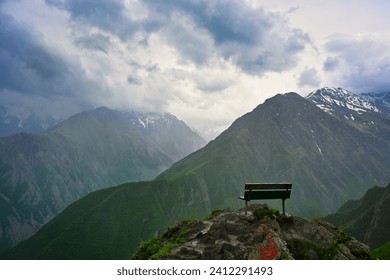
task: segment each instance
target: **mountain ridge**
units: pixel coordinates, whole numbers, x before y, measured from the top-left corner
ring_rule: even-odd
[[[390,224],[390,220],[389,216],[390,210],[390,184],[386,187],[382,187],[376,186],[370,189],[358,200],[351,200],[342,205],[336,213],[325,217],[324,219],[340,227],[349,234],[353,235],[359,240],[369,245],[373,250],[384,245],[388,242],[390,242],[390,235],[388,231]]]
[[[364,118],[377,118],[374,124],[348,120],[340,114],[332,115],[317,107],[315,103],[294,93],[278,95],[269,99],[249,113],[239,118],[225,131],[204,147],[177,162],[150,182],[131,183],[103,190],[107,197],[102,205],[102,194],[98,191],[91,194],[84,200],[77,201],[78,208],[68,207],[37,234],[27,241],[14,248],[20,257],[27,255],[32,258],[71,256],[76,249],[83,250],[76,258],[128,258],[124,251],[118,252],[114,250],[120,242],[120,248],[125,248],[127,253],[131,253],[140,241],[147,239],[160,232],[171,223],[181,218],[202,218],[214,209],[228,207],[236,210],[243,205],[236,197],[242,194],[244,183],[249,182],[281,181],[290,181],[294,184],[291,199],[286,202],[287,212],[297,215],[309,217],[319,217],[334,211],[348,199],[359,197],[367,190],[367,186],[389,181],[390,155],[389,118],[376,112],[366,112]],[[63,231],[77,233],[81,224],[84,234],[79,236],[62,234]],[[116,236],[121,232],[131,232],[128,237],[119,240]],[[101,232],[107,224],[114,224],[113,230]],[[133,225],[142,225],[142,233]],[[93,236],[93,245],[89,244],[90,236]],[[133,217],[129,217],[129,213],[138,213]],[[101,205],[101,209],[96,209],[95,205]],[[126,197],[126,201],[121,200],[121,196]],[[80,214],[90,213],[88,217]],[[77,217],[77,222],[70,219]],[[96,216],[100,219],[91,219]]]
[[[375,105],[375,104],[363,97],[341,88],[333,88],[325,87],[312,92],[306,98],[314,102],[317,106],[326,111],[331,112],[336,111],[335,107],[338,107],[338,109],[345,108],[352,110],[359,113],[363,113],[369,111],[379,112],[379,109]]]
[[[183,157],[194,150],[204,145],[204,140],[197,136],[182,122],[176,119],[176,124],[170,123],[171,128],[164,132],[172,135],[179,134],[174,145],[165,146],[164,142],[152,139],[153,134],[157,139],[161,134],[157,129],[147,134],[134,127],[128,119],[124,117],[123,113],[105,108],[99,108],[92,111],[79,113],[46,131],[34,134],[28,133],[21,133],[0,138],[0,207],[3,211],[0,217],[1,227],[1,247],[6,248],[29,236],[56,215],[66,206],[90,192],[104,187],[108,187],[129,181],[150,180],[167,168],[179,158]]]

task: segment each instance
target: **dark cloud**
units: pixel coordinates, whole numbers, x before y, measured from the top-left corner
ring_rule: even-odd
[[[317,70],[314,68],[310,68],[306,67],[299,77],[298,82],[298,86],[303,87],[305,86],[318,87],[321,81]]]
[[[127,81],[129,84],[140,85],[143,83],[136,77],[130,75],[127,77]]]
[[[150,34],[158,32],[165,41],[176,49],[183,59],[202,65],[209,63],[213,57],[222,58],[235,64],[244,71],[250,74],[261,75],[268,71],[280,72],[295,66],[299,60],[299,55],[311,41],[308,35],[301,30],[291,28],[285,15],[267,12],[263,9],[252,9],[242,1],[228,0],[207,1],[203,0],[194,1],[170,0],[161,1],[145,0],[137,3],[147,11],[147,17],[134,19],[129,16],[129,10],[133,7],[125,6],[124,1],[88,0],[45,0],[50,4],[67,11],[74,22],[96,27],[103,31],[114,34],[123,40],[131,40],[135,34],[142,34],[143,38],[140,42],[146,43]]]
[[[264,29],[271,27],[272,23],[262,9],[255,11],[249,9],[243,2],[226,0],[224,1],[186,1],[174,0],[160,1],[146,0],[150,8],[156,12],[161,14],[170,15],[176,12],[184,13],[189,16],[194,20],[196,25],[209,31],[217,45],[232,42],[237,42],[244,45],[251,45],[256,44],[260,33],[264,32]]]
[[[102,34],[96,33],[92,34],[79,37],[74,40],[74,43],[78,46],[82,48],[100,51],[105,53],[107,54],[112,45],[112,43],[110,37]]]
[[[149,18],[142,20],[134,20],[126,16],[126,7],[124,1],[120,0],[45,0],[48,4],[67,11],[70,15],[71,19],[78,24],[82,24],[97,27],[101,30],[114,34],[123,40],[128,40],[132,38],[134,34],[140,31],[150,32],[158,28],[159,24],[154,20]]]
[[[282,71],[295,66],[299,58],[298,54],[302,52],[306,45],[311,43],[309,36],[299,29],[291,29],[283,15],[273,13],[269,13],[262,9],[252,9],[242,2],[238,1],[182,1],[176,0],[158,1],[146,0],[149,9],[156,14],[165,15],[167,19],[179,14],[188,18],[193,25],[176,25],[175,30],[167,38],[183,55],[195,62],[203,64],[214,55],[221,56],[237,65],[246,72],[252,74],[262,74],[268,71]],[[166,21],[166,26],[174,26],[173,22]],[[211,42],[204,37],[205,32],[210,36]]]
[[[378,36],[370,34],[355,36],[342,35],[336,36],[330,39],[325,46],[327,51],[333,55],[335,61],[343,65],[339,70],[338,74],[340,78],[343,87],[350,88],[357,92],[380,92],[389,91],[390,87],[390,57],[389,53],[390,45],[390,41],[388,37]]]
[[[12,16],[0,12],[0,38],[2,38],[0,46],[0,90],[28,91],[30,94],[41,95],[47,94],[45,91],[46,87],[50,86],[54,87],[54,84],[65,79],[69,76],[70,71],[65,61],[59,56],[44,48],[40,41],[40,34],[29,29],[25,26],[18,24]],[[60,93],[53,88],[53,92]]]
[[[336,70],[340,65],[339,59],[335,57],[328,57],[325,61],[323,65],[323,69],[328,72],[330,72]]]
[[[124,21],[123,10],[124,10],[123,1],[117,0],[112,0],[108,1],[102,0],[68,0],[64,1],[58,0],[46,0],[47,3],[54,6],[58,8],[67,10],[73,20],[79,21],[100,27],[104,30],[114,30],[118,28],[118,25]]]
[[[16,21],[13,16],[0,12],[0,103],[14,105],[18,103],[20,107],[25,107],[31,109],[40,103],[45,104],[56,103],[60,100],[69,100],[63,103],[72,104],[73,108],[79,107],[87,104],[86,99],[87,93],[98,91],[99,85],[93,82],[85,76],[82,67],[73,61],[68,61],[64,56],[45,45],[42,35],[33,29]],[[50,110],[54,110],[54,106],[47,106],[45,114]],[[74,110],[63,105],[64,115],[67,109]],[[56,107],[56,110],[61,108]]]

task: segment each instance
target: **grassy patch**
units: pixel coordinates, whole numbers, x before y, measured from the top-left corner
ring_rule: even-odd
[[[208,215],[205,219],[204,217],[204,221],[207,221],[213,219],[215,217],[220,215],[224,210],[222,209],[217,209],[213,211],[212,212],[209,216]]]
[[[186,235],[188,232],[188,228],[192,223],[192,221],[187,219],[182,219],[182,221],[168,228],[168,231],[164,235],[160,236],[156,236],[144,242],[142,242],[138,249],[132,257],[132,259],[140,260],[144,260],[149,259],[155,260],[163,258],[171,252],[171,250],[187,241]]]
[[[257,210],[253,211],[253,215],[257,218],[259,218],[259,219],[264,217],[273,215],[278,216],[280,215],[280,212],[278,210],[271,208],[269,209],[255,209]]]
[[[343,244],[353,239],[352,238],[350,235],[348,235],[343,231],[339,229],[337,230],[338,236],[338,238],[337,243],[339,244]]]
[[[371,251],[370,252],[370,256],[375,259],[390,260],[390,242],[389,242],[384,245]]]
[[[294,259],[301,260],[315,259],[326,260],[330,260],[334,258],[339,249],[339,244],[334,244],[328,248],[320,246],[314,243],[307,240],[300,240],[297,239],[287,242],[287,247],[292,254]]]

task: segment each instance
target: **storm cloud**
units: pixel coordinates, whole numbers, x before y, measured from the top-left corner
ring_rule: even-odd
[[[1,39],[0,50],[0,84],[1,90],[20,91],[27,91],[33,95],[43,95],[47,94],[46,89],[51,88],[51,93],[61,93],[56,90],[54,85],[58,83],[62,84],[70,73],[67,63],[61,57],[45,48],[40,40],[41,38],[40,34],[31,30],[26,26],[19,25],[12,16],[0,12],[0,35]]]
[[[326,23],[317,15],[321,12],[313,1],[301,1],[302,7],[292,7],[291,1],[223,0],[167,0],[163,1],[145,0],[21,0],[17,1],[0,1],[0,102],[3,107],[12,106],[21,110],[55,114],[67,117],[79,111],[102,106],[126,110],[153,111],[167,111],[174,114],[199,130],[210,130],[225,128],[235,119],[278,92],[310,90],[325,82],[330,86],[339,86],[358,91],[381,91],[390,88],[387,78],[389,74],[388,35],[345,35],[335,36],[334,32],[345,26],[349,33],[356,22],[343,19],[334,30],[329,31],[335,23]],[[337,14],[337,6],[332,10],[328,2],[321,1],[323,10],[330,8],[332,15]],[[350,10],[352,3],[343,4],[339,6],[344,10]],[[308,14],[317,16],[309,17],[310,27],[302,19]],[[317,36],[323,30],[329,30],[325,37]],[[313,38],[325,40],[318,43]]]
[[[308,86],[314,87],[318,87],[320,83],[320,78],[318,72],[315,68],[310,68],[306,67],[304,71],[300,74],[298,81],[298,85],[301,87]]]
[[[80,94],[98,90],[101,86],[85,76],[84,70],[77,60],[70,60],[55,49],[48,46],[44,41],[43,35],[36,30],[24,24],[17,21],[13,16],[0,12],[0,95],[2,106],[20,106],[20,109],[34,111],[39,114],[40,109],[46,112],[40,111],[44,114],[51,110],[51,114],[63,118],[84,108],[88,108],[87,94]],[[54,103],[59,103],[63,106],[58,106]]]
[[[299,59],[298,55],[302,52],[306,45],[312,43],[309,35],[302,30],[290,27],[286,18],[282,14],[266,12],[263,8],[253,9],[241,2],[232,0],[218,1],[180,1],[176,0],[156,1],[148,0],[126,5],[121,1],[86,1],[68,0],[62,1],[46,0],[51,4],[68,12],[74,22],[96,27],[103,31],[113,33],[122,40],[131,40],[137,35],[141,35],[144,39],[156,33],[162,37],[186,59],[196,64],[202,64],[209,63],[213,57],[222,58],[235,64],[248,74],[261,75],[268,71],[282,71],[295,66]],[[145,15],[132,18],[135,10],[142,10]]]
[[[371,33],[369,34],[347,35],[346,34],[334,36],[328,41],[325,47],[328,52],[332,57],[327,59],[325,63],[325,68],[330,71],[335,73],[343,86],[359,92],[377,92],[377,93],[389,91],[390,87],[390,55],[389,51],[390,47],[390,33],[384,34],[379,34]]]

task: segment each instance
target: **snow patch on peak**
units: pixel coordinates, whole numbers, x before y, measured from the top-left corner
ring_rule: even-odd
[[[363,93],[359,96],[361,96],[366,99],[372,103],[383,113],[390,115],[390,92],[383,92],[381,93]]]
[[[379,112],[379,109],[375,106],[373,102],[342,88],[338,88],[324,87],[326,88],[319,89],[309,94],[306,98],[312,101],[320,108],[329,113],[337,111],[341,109],[346,109],[354,111],[360,114],[370,111]]]
[[[141,129],[158,129],[171,127],[172,125],[176,125],[182,122],[173,115],[169,113],[142,112],[131,112],[123,112],[132,125]]]

